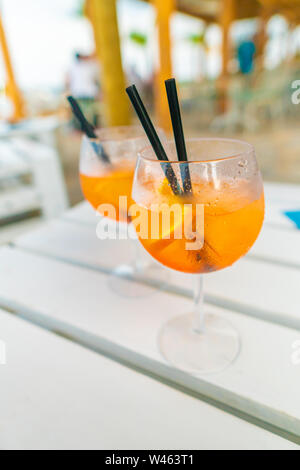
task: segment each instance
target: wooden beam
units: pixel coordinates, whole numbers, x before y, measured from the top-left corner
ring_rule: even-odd
[[[130,119],[129,102],[125,92],[126,82],[122,65],[120,43],[117,18],[116,4],[116,0],[87,0],[86,10],[93,26],[97,55],[101,64],[101,81],[104,97],[106,124],[110,126],[127,125],[130,123]]]
[[[10,120],[13,122],[15,122],[21,119],[25,116],[24,109],[24,105],[21,93],[17,85],[15,78],[11,60],[2,20],[0,13],[0,46],[2,51],[3,57],[6,73],[6,94],[11,100],[14,106],[14,111],[13,115]]]
[[[222,31],[222,75],[227,75],[228,69],[228,63],[231,55],[230,32],[230,28],[233,22],[236,18],[236,0],[223,0],[221,7],[219,24],[220,24]]]
[[[198,18],[208,23],[214,23],[218,22],[219,16],[219,11],[223,0],[196,0],[192,1],[188,0],[176,0],[175,5],[176,10],[181,13],[194,17]],[[241,19],[252,18],[257,17],[259,13],[260,1],[258,0],[239,0],[236,5],[237,8],[236,13],[236,19]],[[142,0],[148,3],[153,0]]]
[[[158,37],[159,55],[159,63],[157,72],[155,76],[155,108],[158,121],[159,124],[164,130],[169,131],[171,130],[171,123],[164,81],[172,77],[171,39],[170,36],[170,20],[175,8],[175,0],[151,0],[156,10],[156,16]]]
[[[232,24],[236,17],[236,0],[223,0],[221,6],[219,21],[220,26],[222,30],[222,66],[221,75],[218,81],[219,106],[220,112],[225,112],[228,107],[228,88],[229,84],[228,69],[228,63],[231,56],[230,31],[231,24]]]

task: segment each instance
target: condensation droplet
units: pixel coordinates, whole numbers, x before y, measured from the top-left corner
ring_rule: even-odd
[[[242,168],[246,168],[248,164],[247,160],[243,159],[239,161],[238,166]]]

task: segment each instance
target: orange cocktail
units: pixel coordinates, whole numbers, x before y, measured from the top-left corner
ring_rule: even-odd
[[[221,181],[217,189],[213,187],[213,183],[205,182],[193,182],[193,196],[174,196],[171,188],[166,181],[159,187],[156,181],[150,179],[144,183],[144,190],[156,195],[153,199],[152,207],[139,206],[139,210],[148,221],[148,232],[139,238],[146,250],[158,261],[169,268],[188,273],[206,273],[219,270],[229,266],[246,254],[253,244],[259,234],[264,218],[264,197],[263,190],[257,191],[257,187],[252,188],[246,181],[242,180],[235,182]],[[184,236],[184,224],[191,224],[191,228],[187,233],[197,230],[196,221],[196,205],[203,205],[203,212],[204,224],[200,226],[204,236],[204,244],[199,248],[187,250],[187,245],[191,240]],[[161,206],[166,205],[170,208],[174,205],[179,205],[181,210],[171,213],[170,229],[166,231],[161,227],[153,227],[153,223],[162,225],[162,211]],[[182,225],[182,238],[177,238],[179,225]]]
[[[80,180],[83,193],[85,197],[95,209],[100,211],[104,215],[110,216],[111,211],[107,213],[101,210],[101,206],[105,204],[111,204],[115,209],[113,218],[118,221],[125,222],[129,222],[128,212],[118,205],[120,196],[125,196],[127,199],[129,208],[131,201],[131,195],[134,172],[135,160],[122,160],[117,163],[107,166],[107,167],[101,176],[91,176],[80,173]]]
[[[178,316],[174,310],[165,311],[161,313],[169,316],[169,320],[160,331],[158,343],[164,358],[174,366],[194,374],[220,371],[234,361],[240,350],[240,338],[238,332],[227,319],[226,311],[219,312],[211,306],[205,307],[203,293],[203,274],[220,270],[229,266],[246,254],[254,243],[262,227],[264,216],[264,196],[262,180],[258,167],[254,147],[248,143],[229,139],[198,139],[186,140],[186,146],[188,161],[178,161],[175,143],[170,142],[165,145],[167,159],[158,161],[156,153],[149,147],[140,152],[135,174],[132,197],[135,203],[130,213],[140,241],[147,251],[158,261],[165,266],[184,273],[192,273],[195,280],[194,304],[186,314]],[[184,287],[190,288],[191,276]],[[204,308],[208,308],[208,314],[205,314]]]
[[[98,211],[104,215],[117,221],[124,222],[129,222],[126,206],[129,207],[131,203],[131,195],[135,164],[138,152],[148,144],[142,127],[138,126],[120,126],[122,127],[103,128],[97,131],[97,139],[89,139],[84,136],[81,149],[80,166],[80,180],[83,193],[87,201]],[[125,198],[127,203],[119,207],[120,197]],[[113,210],[106,210],[109,204]]]
[[[104,128],[97,131],[97,138],[92,138],[83,137],[82,142],[80,160],[80,179],[82,190],[86,200],[91,204],[96,211],[104,216],[97,225],[97,236],[101,239],[110,237],[115,238],[122,234],[122,239],[127,236],[133,239],[131,245],[132,249],[127,249],[120,255],[120,249],[115,258],[120,264],[115,266],[108,281],[112,290],[119,295],[129,297],[139,297],[148,294],[151,288],[146,286],[142,289],[140,279],[146,277],[155,276],[155,281],[159,280],[162,287],[166,279],[165,270],[141,260],[141,250],[136,242],[134,232],[128,212],[132,202],[131,197],[134,173],[138,153],[148,145],[148,141],[142,126],[120,126],[122,127]],[[129,225],[117,231],[117,225],[109,223],[109,219]],[[159,134],[163,137],[162,130]],[[136,283],[130,282],[136,279]]]

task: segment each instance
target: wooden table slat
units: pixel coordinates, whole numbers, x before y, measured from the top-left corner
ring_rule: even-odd
[[[10,248],[4,248],[0,254],[0,304],[18,311],[28,318],[55,329],[99,350],[118,358],[187,388],[294,434],[300,436],[299,367],[292,362],[293,346],[294,342],[299,339],[299,332],[239,314],[209,306],[208,310],[215,311],[229,319],[240,332],[242,340],[241,354],[235,363],[221,373],[198,378],[187,374],[168,365],[162,358],[157,347],[157,336],[162,324],[175,315],[188,311],[191,303],[183,298],[156,291],[147,303],[144,298],[136,299],[121,299],[109,289],[106,276],[102,274]]]
[[[271,251],[274,257],[286,254],[286,265],[275,264],[262,261],[249,257],[244,258],[228,269],[205,276],[205,292],[209,301],[216,305],[221,305],[233,310],[290,327],[300,329],[300,317],[298,289],[300,276],[300,269],[288,266],[292,259],[290,250],[295,252],[294,263],[297,262],[297,255],[300,247],[296,242],[300,234],[296,231],[291,231],[289,242],[282,250],[276,250],[276,242],[272,243],[272,234],[263,235],[257,249],[258,254],[264,249],[269,250],[264,257],[264,261]],[[75,224],[63,221],[57,221],[41,228],[16,240],[16,246],[23,249],[39,253],[77,265],[104,272],[110,272],[116,265],[132,261],[131,242],[127,240],[97,240],[95,226]],[[191,277],[174,271],[170,271],[168,290],[182,293],[186,295],[192,295],[191,288]],[[144,251],[145,260],[153,261],[148,254]]]
[[[0,365],[1,395],[1,412],[0,445],[2,450],[93,449],[243,449],[296,450],[297,445],[240,419],[101,356],[0,310],[0,339],[6,343],[7,355],[7,365]]]

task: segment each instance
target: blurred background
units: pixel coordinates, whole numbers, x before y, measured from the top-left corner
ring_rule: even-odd
[[[155,122],[169,132],[171,127],[164,86],[164,79],[175,76],[178,82],[186,136],[224,135],[248,140],[256,146],[259,161],[265,180],[300,183],[300,134],[298,128],[300,107],[297,103],[300,74],[300,0],[50,0],[1,0],[0,5],[0,244],[39,223],[42,219],[54,217],[83,199],[78,181],[78,160],[81,135],[70,113],[65,97],[70,93],[77,97],[90,120],[99,126],[125,125],[136,121],[124,90],[127,83],[135,83],[145,100]]]

